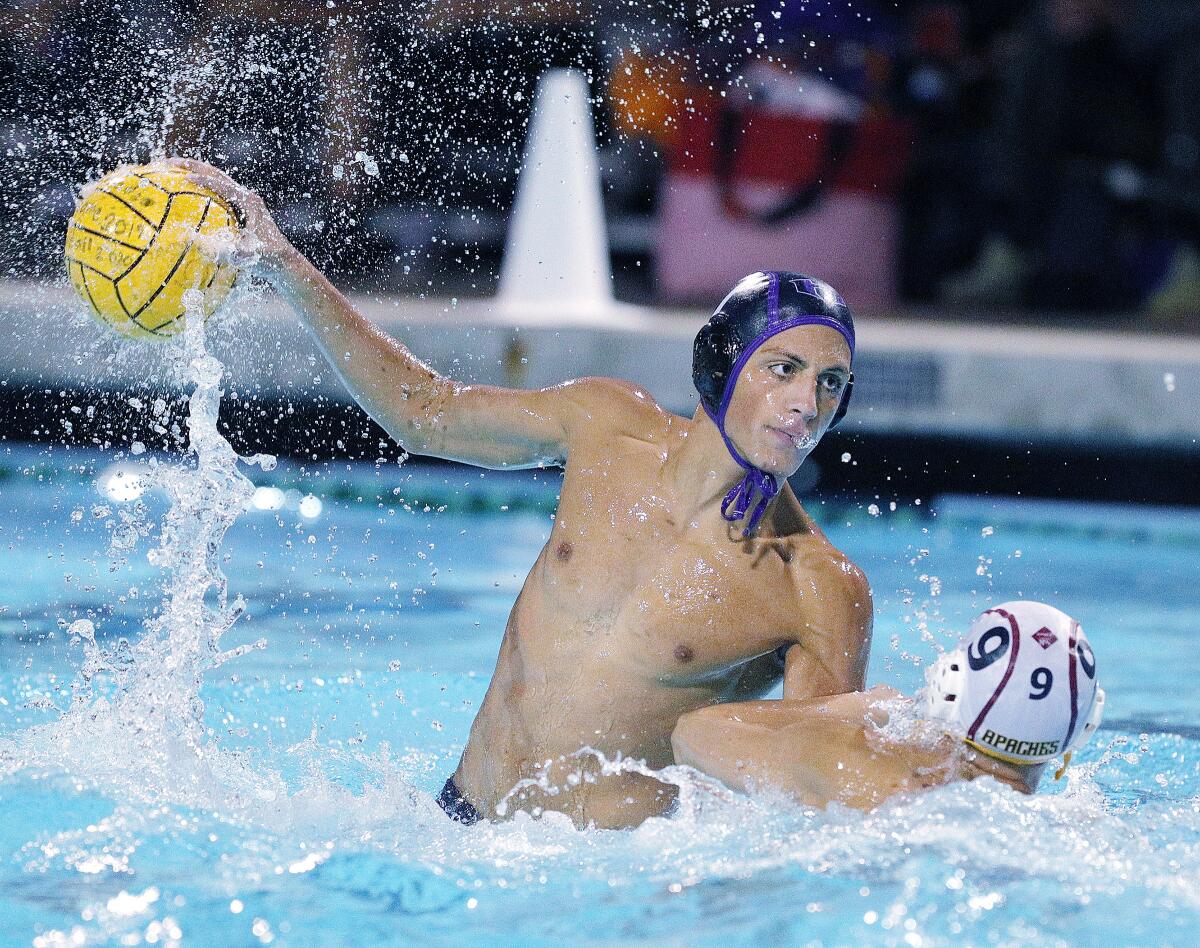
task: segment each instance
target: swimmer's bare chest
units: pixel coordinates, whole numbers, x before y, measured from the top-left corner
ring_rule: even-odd
[[[631,727],[645,738],[665,742],[679,710],[731,697],[748,663],[792,642],[806,604],[797,589],[789,560],[808,537],[744,543],[721,522],[684,522],[658,479],[658,466],[641,458],[600,458],[568,469],[553,530],[514,608],[498,670],[511,673],[517,693],[526,693],[526,679],[536,680],[539,698],[562,691],[564,706],[551,723],[561,729],[568,705],[587,723],[603,708],[614,738],[632,739]]]

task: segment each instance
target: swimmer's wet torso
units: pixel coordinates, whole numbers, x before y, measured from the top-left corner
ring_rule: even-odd
[[[672,460],[683,449],[693,422],[664,412],[628,389],[605,397],[623,402],[624,436],[593,425],[568,455],[562,494],[553,530],[511,613],[494,677],[455,778],[460,791],[488,814],[518,782],[544,776],[552,791],[531,784],[507,798],[503,810],[553,808],[602,825],[628,825],[664,811],[673,798],[671,786],[635,772],[596,780],[597,760],[577,751],[590,746],[606,755],[644,759],[651,769],[672,763],[670,733],[681,713],[716,702],[758,696],[777,683],[785,668],[775,650],[798,643],[788,654],[791,693],[822,694],[842,689],[842,682],[859,674],[861,631],[853,602],[869,609],[860,574],[828,543],[788,491],[778,499],[763,538],[744,541],[719,515],[719,491],[700,509],[672,489]],[[848,643],[847,626],[860,640]]]
[[[609,758],[643,759],[651,769],[672,763],[670,735],[680,714],[717,702],[758,696],[784,676],[785,695],[801,699],[861,688],[869,643],[872,604],[865,579],[821,534],[784,483],[834,420],[849,388],[852,330],[827,315],[780,320],[778,298],[815,292],[805,278],[781,287],[778,274],[748,277],[725,302],[772,307],[767,331],[748,322],[738,362],[714,368],[726,395],[719,405],[710,394],[692,419],[669,414],[633,385],[609,379],[582,380],[535,392],[463,385],[438,375],[363,318],[279,232],[260,200],[211,167],[187,161],[194,178],[239,205],[257,244],[258,270],[288,299],[360,405],[407,450],[496,469],[562,464],[566,471],[554,527],[511,612],[492,681],[454,778],[458,793],[485,819],[548,808],[565,812],[579,825],[630,826],[670,808],[673,787],[637,772],[603,775],[589,747]],[[740,345],[714,316],[721,337],[712,349],[719,364]],[[786,649],[786,669],[775,652]]]

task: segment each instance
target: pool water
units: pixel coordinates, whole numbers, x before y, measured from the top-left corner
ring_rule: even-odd
[[[926,667],[984,605],[1014,598],[1046,599],[1079,617],[1093,645],[1109,703],[1106,724],[1061,781],[1026,799],[987,779],[896,801],[867,816],[835,807],[818,812],[766,795],[742,798],[681,767],[667,775],[681,786],[681,811],[632,831],[578,831],[558,816],[465,828],[448,821],[432,799],[455,764],[491,673],[509,607],[549,531],[559,477],[551,472],[505,476],[457,467],[332,465],[243,468],[259,488],[212,552],[229,583],[187,606],[200,645],[180,658],[175,631],[151,665],[138,647],[147,622],[184,606],[164,598],[162,570],[146,557],[159,546],[167,501],[157,489],[135,498],[111,465],[146,465],[147,457],[10,447],[0,452],[0,936],[3,944],[542,944],[612,942],[825,944],[1072,943],[1193,943],[1200,920],[1200,694],[1193,685],[1196,617],[1200,609],[1200,515],[1182,511],[946,498],[810,507],[834,541],[869,573],[877,607],[870,680],[915,691]],[[226,617],[219,666],[199,617]],[[138,705],[122,700],[121,689],[142,688]]]

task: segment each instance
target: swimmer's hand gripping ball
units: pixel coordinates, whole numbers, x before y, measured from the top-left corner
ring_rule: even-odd
[[[238,225],[232,208],[218,195],[188,179],[186,170],[164,165],[121,168],[86,188],[68,227],[65,250],[69,279],[96,319],[128,337],[164,340],[183,331],[185,311],[212,315],[226,299],[238,274],[236,268],[220,260],[222,249],[230,247],[238,240]]]

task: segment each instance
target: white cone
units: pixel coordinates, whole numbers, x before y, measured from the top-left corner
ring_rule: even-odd
[[[575,70],[556,69],[545,72],[539,82],[517,192],[509,227],[497,302],[523,322],[610,322],[615,307],[603,211],[600,178],[586,78]]]

